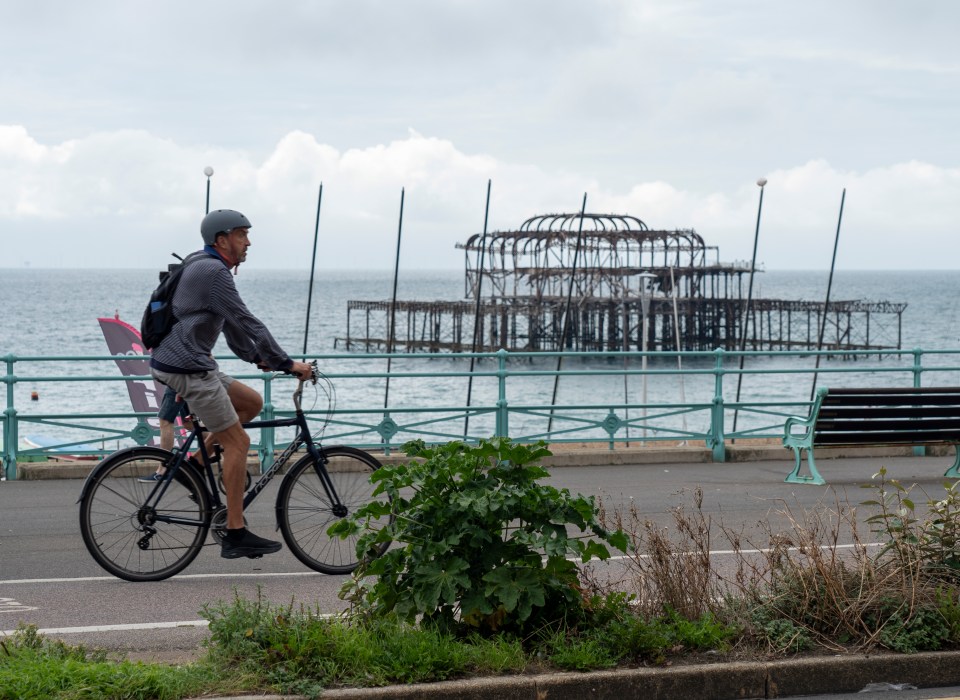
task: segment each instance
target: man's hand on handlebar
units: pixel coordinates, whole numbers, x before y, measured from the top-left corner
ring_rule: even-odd
[[[285,373],[295,376],[302,381],[312,381],[316,378],[314,377],[315,369],[315,364],[307,363],[294,360],[290,368]],[[271,371],[271,368],[261,362],[255,366],[264,371]]]
[[[295,375],[302,381],[311,381],[313,377],[314,368],[311,364],[299,361],[294,361],[289,371],[290,373]]]

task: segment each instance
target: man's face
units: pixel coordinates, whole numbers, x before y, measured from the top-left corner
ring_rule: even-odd
[[[247,254],[247,250],[251,244],[248,236],[249,232],[249,228],[235,228],[223,239],[227,254],[231,258],[238,264],[244,262]]]

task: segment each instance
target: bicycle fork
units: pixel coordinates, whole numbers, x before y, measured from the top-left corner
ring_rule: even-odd
[[[326,466],[329,462],[324,454],[315,447],[311,442],[308,446],[308,450],[314,459],[313,467],[330,500],[332,514],[338,518],[345,518],[348,514],[348,509],[341,501],[327,470]]]

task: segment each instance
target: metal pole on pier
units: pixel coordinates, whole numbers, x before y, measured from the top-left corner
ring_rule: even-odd
[[[576,275],[580,253],[582,246],[582,234],[587,196],[585,191],[583,198],[578,232],[567,297],[565,307],[562,329],[559,342],[559,351],[563,353],[563,347],[568,333],[570,310],[573,291],[576,280]],[[551,433],[554,411],[553,407],[556,402],[563,356],[558,354],[555,380],[551,403],[551,409],[548,424],[547,432]]]
[[[650,302],[650,283],[656,276],[650,273],[643,273],[638,276],[640,280],[641,306],[642,315],[641,328],[641,363],[642,385],[642,416],[643,422],[642,435],[645,440],[647,433],[647,403],[648,399],[647,392],[647,351]]]
[[[676,348],[678,353],[677,358],[677,364],[680,387],[680,403],[686,406],[686,401],[684,381],[682,370],[682,355],[681,334],[678,307],[678,291],[674,271],[674,267],[670,267],[673,310],[674,315],[675,335]],[[686,434],[687,428],[687,420],[686,413],[682,413],[682,424],[683,430]],[[686,446],[687,442],[685,438],[679,443]]]
[[[629,376],[628,372],[629,366],[628,354],[629,348],[629,316],[627,304],[627,287],[626,276],[621,276],[621,323],[622,329],[621,333],[622,337],[621,348],[623,355],[623,365],[624,373],[623,377],[624,409],[625,434],[626,438],[626,447],[630,446],[629,408],[627,407],[629,403]]]
[[[760,192],[751,264],[747,298],[740,326],[739,368],[735,403],[739,403],[740,399],[743,373],[747,326],[750,313],[758,243],[759,231],[763,200],[764,189],[767,182],[766,178],[759,178],[756,183],[760,188]],[[735,408],[733,419],[732,430],[735,434],[739,408]]]
[[[478,345],[481,323],[481,309],[483,270],[485,263],[486,240],[488,228],[488,218],[492,180],[488,179],[483,230],[480,243],[480,249],[478,254],[477,277],[475,288],[475,300],[474,323],[471,352],[476,354]],[[464,426],[464,439],[468,437],[469,415],[469,408],[471,404],[473,374],[476,358],[472,355],[470,359],[470,363],[466,404],[467,409]]]
[[[395,335],[395,314],[397,299],[398,275],[400,252],[405,191],[402,187],[398,228],[392,296],[392,300],[390,308],[390,320],[387,341],[387,352],[388,356],[384,408],[388,407],[389,396],[390,378],[392,359],[389,355],[393,352]]]
[[[321,181],[319,188],[315,227],[309,284],[306,316],[303,345],[303,354],[306,355],[307,351],[309,326],[311,310],[312,296],[314,285],[314,276],[317,248],[319,224],[322,198],[323,186]]]
[[[810,397],[811,402],[814,398],[818,375],[816,371],[820,365],[821,354],[819,354],[822,349],[829,305],[837,252],[846,192],[844,187],[842,194],[831,263],[825,301],[818,335],[817,354],[815,364],[815,370],[813,376]]]

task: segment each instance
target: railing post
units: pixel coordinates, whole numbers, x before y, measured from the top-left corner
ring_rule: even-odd
[[[913,367],[912,371],[914,388],[920,388],[922,384],[921,376],[923,371],[922,362],[923,349],[919,348],[915,348],[911,351],[913,355]],[[913,449],[913,456],[926,456],[926,448],[923,446],[915,446]]]
[[[715,351],[715,392],[712,403],[710,435],[710,442],[708,446],[712,447],[713,457],[714,462],[725,462],[724,410],[723,392],[724,350],[718,347]]]
[[[911,351],[913,355],[913,384],[914,388],[920,388],[922,383],[921,381],[921,377],[923,369],[922,364],[922,358],[923,350],[920,348],[915,348]]]
[[[272,466],[275,449],[275,428],[271,427],[261,428],[261,442],[259,451],[261,474]],[[264,404],[261,413],[262,420],[273,420],[275,417],[275,411],[272,402],[272,385],[273,375],[270,373],[264,373]]]
[[[501,349],[497,352],[498,366],[497,374],[498,380],[498,395],[496,415],[495,434],[496,437],[509,437],[508,405],[506,395],[506,362],[508,355],[506,349]]]
[[[6,403],[3,435],[4,443],[2,458],[5,475],[8,480],[15,480],[17,471],[17,454],[18,436],[17,413],[14,398],[14,386],[16,382],[14,371],[16,357],[11,354],[4,357],[6,365],[6,373],[4,380],[6,387]]]

